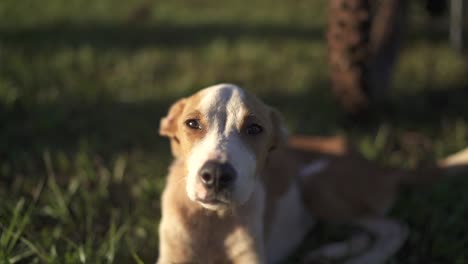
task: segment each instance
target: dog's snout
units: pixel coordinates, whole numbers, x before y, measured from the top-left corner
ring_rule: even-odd
[[[231,185],[234,181],[236,174],[235,169],[228,163],[223,163],[215,161],[207,161],[202,167],[199,172],[200,180],[205,187],[208,188],[222,189],[227,187]]]

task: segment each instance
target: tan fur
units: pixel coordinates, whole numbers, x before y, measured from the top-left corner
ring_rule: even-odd
[[[188,198],[185,186],[187,171],[186,159],[194,145],[205,137],[206,131],[195,131],[187,129],[183,124],[187,118],[198,118],[204,127],[210,128],[209,119],[199,111],[200,102],[206,95],[206,89],[194,95],[180,100],[171,107],[167,116],[161,120],[160,134],[170,138],[172,151],[175,159],[170,169],[162,199],[162,218],[159,231],[160,239],[160,257],[157,263],[255,263],[276,262],[280,259],[267,259],[276,252],[269,252],[265,245],[274,245],[287,251],[293,244],[288,245],[291,236],[281,241],[272,241],[272,233],[279,230],[302,230],[298,223],[304,223],[303,235],[312,225],[307,223],[309,214],[322,220],[355,223],[374,235],[374,246],[360,256],[350,259],[348,263],[380,263],[397,250],[404,241],[407,232],[405,226],[384,216],[395,201],[399,185],[406,182],[417,181],[427,175],[436,178],[454,166],[463,167],[468,163],[467,152],[462,152],[429,168],[410,170],[382,167],[363,158],[345,139],[338,137],[321,137],[293,136],[286,143],[286,134],[279,114],[252,95],[246,93],[240,113],[247,113],[242,122],[236,125],[240,132],[251,117],[264,126],[264,133],[257,137],[240,136],[243,143],[255,154],[258,183],[249,199],[243,204],[235,204],[215,210],[209,210]],[[318,256],[342,258],[349,256],[347,248],[355,250],[350,254],[355,255],[366,248],[370,240],[362,233],[344,242],[322,247],[310,253],[306,261],[313,261]],[[312,163],[326,161],[315,174],[299,177],[301,169]],[[288,212],[281,211],[291,209],[291,217],[298,217],[302,219],[293,219],[292,226],[278,226],[278,215],[288,216]],[[296,204],[279,205],[297,189],[301,193]],[[302,235],[295,238],[300,240]],[[280,255],[285,256],[289,251]]]
[[[184,120],[188,118],[199,118],[204,126],[210,126],[206,123],[206,118],[198,112],[199,103],[205,92],[203,90],[190,97],[182,99],[177,102],[171,107],[167,116],[161,120],[160,129],[160,134],[170,138],[172,152],[176,159],[171,167],[162,201],[163,218],[160,227],[160,239],[161,243],[159,263],[225,263],[229,262],[238,263],[262,263],[264,258],[263,249],[263,233],[264,221],[263,212],[259,215],[261,232],[258,236],[255,224],[256,219],[249,219],[254,214],[251,210],[257,210],[256,199],[264,199],[264,197],[253,197],[244,205],[215,212],[207,210],[198,204],[188,199],[185,192],[186,158],[194,144],[203,137],[205,132],[201,131],[191,131],[182,125]],[[257,158],[257,168],[261,169],[258,174],[264,175],[263,170],[269,154],[272,150],[282,145],[281,141],[284,137],[279,122],[280,118],[275,110],[270,108],[254,97],[250,95],[245,98],[248,109],[247,123],[249,118],[254,118],[264,126],[265,135],[254,139],[243,137],[244,142],[253,150]],[[274,195],[284,193],[288,187],[289,179],[284,177],[284,185],[275,188],[266,178],[259,179],[266,185],[276,190],[267,191],[271,201],[275,200]],[[269,203],[266,210],[270,213],[274,207]],[[240,249],[238,245],[244,245]]]
[[[160,226],[160,256],[166,256],[166,259],[159,259],[158,263],[225,263],[231,261],[241,263],[245,259],[260,261],[260,256],[257,255],[258,249],[255,244],[254,237],[249,238],[241,233],[248,233],[249,226],[248,217],[253,209],[250,202],[234,211],[226,211],[218,212],[208,210],[188,199],[183,187],[183,179],[184,171],[183,164],[176,161],[171,167],[166,186],[162,199],[163,222]],[[229,252],[229,244],[227,249],[224,244],[230,238],[236,239],[236,236],[242,238],[246,248],[241,250],[234,249],[239,252]],[[255,262],[247,261],[251,263]]]
[[[308,207],[314,212],[314,216],[329,220],[347,221],[372,216],[377,217],[384,216],[396,199],[398,188],[401,184],[421,184],[435,181],[453,170],[466,171],[468,158],[466,150],[432,165],[412,170],[386,167],[377,164],[366,159],[352,148],[345,139],[333,137],[328,138],[299,136],[290,138],[289,142],[299,159],[313,160],[325,156],[331,161],[328,167],[317,175],[303,180],[302,187],[307,194],[304,198]]]

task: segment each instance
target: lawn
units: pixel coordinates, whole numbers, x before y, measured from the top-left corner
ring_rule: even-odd
[[[389,102],[364,123],[350,121],[336,104],[329,91],[324,36],[327,3],[323,0],[261,0],[195,1],[169,0],[162,1],[60,0],[32,1],[1,0],[0,5],[0,263],[154,263],[158,254],[157,228],[160,214],[159,199],[170,158],[168,141],[157,134],[159,120],[173,101],[211,84],[222,82],[236,83],[255,93],[282,111],[292,132],[326,135],[345,135],[354,141],[366,157],[383,163],[409,167],[431,158],[440,158],[468,145],[468,56],[457,53],[449,47],[443,20],[435,26],[419,5],[412,6],[411,19]],[[462,175],[428,188],[405,189],[391,215],[408,223],[412,233],[404,247],[389,263],[468,263],[468,179]],[[320,244],[342,238],[348,231],[325,224],[319,226],[289,263],[294,263],[300,253]]]

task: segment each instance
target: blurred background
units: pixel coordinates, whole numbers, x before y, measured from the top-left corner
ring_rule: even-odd
[[[449,4],[435,15],[430,12],[426,1],[408,1],[398,45],[399,58],[392,69],[392,83],[365,80],[372,69],[359,64],[353,73],[364,96],[358,107],[348,107],[343,98],[353,98],[340,90],[340,78],[336,79],[336,68],[329,68],[330,51],[334,51],[332,22],[327,17],[330,3],[325,0],[244,0],[211,1],[205,0],[132,0],[122,1],[100,0],[22,0],[1,0],[0,5],[0,263],[154,263],[158,254],[157,228],[159,220],[159,198],[171,157],[167,140],[158,136],[158,125],[171,103],[206,86],[222,82],[236,83],[253,92],[283,113],[291,132],[319,135],[342,135],[352,139],[367,158],[386,164],[410,167],[438,158],[468,146],[468,55],[454,38],[450,42],[451,18]],[[468,263],[468,227],[468,178],[458,177],[429,188],[404,190],[392,216],[408,223],[412,229],[408,242],[389,263]],[[348,230],[322,224],[288,262],[293,263],[301,253],[320,244],[346,237]],[[373,88],[386,85],[384,96],[374,96]],[[364,33],[370,30],[370,22],[364,17]]]

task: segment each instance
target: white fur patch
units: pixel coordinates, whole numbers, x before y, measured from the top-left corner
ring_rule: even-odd
[[[239,229],[228,236],[225,241],[225,246],[231,260],[236,263],[265,263],[265,257],[263,225],[265,202],[265,191],[262,184],[256,184],[255,190],[248,204],[248,213],[241,215],[242,219],[242,222],[247,223],[247,226]]]
[[[449,156],[443,160],[443,166],[451,166],[464,165],[468,165],[468,148],[467,148]]]
[[[240,138],[238,125],[242,123],[246,110],[244,103],[244,93],[239,87],[232,85],[222,84],[207,88],[203,92],[203,97],[200,102],[199,108],[201,113],[206,117],[207,123],[207,134],[198,144],[194,146],[188,159],[187,192],[190,199],[195,200],[196,192],[195,188],[198,176],[198,172],[206,161],[213,160],[230,163],[237,173],[237,176],[233,190],[233,202],[241,204],[247,201],[253,191],[255,185],[256,157],[245,145]]]
[[[299,177],[303,178],[304,177],[309,177],[319,173],[320,172],[327,168],[330,162],[328,159],[322,158],[307,165],[302,168],[299,173]]]
[[[301,197],[299,189],[297,185],[294,183],[278,202],[276,209],[276,213],[273,219],[273,224],[267,241],[268,263],[277,263],[286,257],[301,243],[308,231],[313,226],[314,222],[312,217],[304,206]]]

